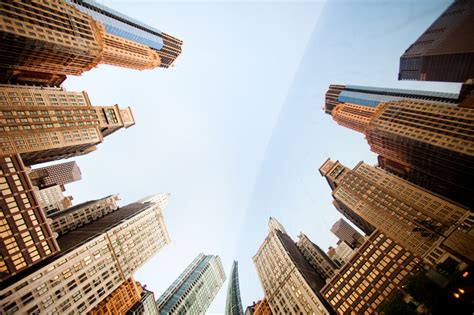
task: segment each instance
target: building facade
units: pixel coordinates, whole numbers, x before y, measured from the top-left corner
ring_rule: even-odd
[[[324,286],[325,281],[307,261],[301,253],[296,245],[286,233],[282,232],[279,228],[274,228],[270,218],[269,227],[269,233],[257,252],[252,258],[256,268],[267,301],[272,313],[277,314],[301,313],[308,314],[334,314],[333,310],[322,297],[318,291]]]
[[[104,55],[109,58],[105,63],[114,64],[120,66],[125,66],[132,61],[132,57],[126,54],[135,53],[135,62],[141,63],[140,59],[147,60],[147,56],[149,56],[150,69],[158,66],[168,68],[175,60],[181,52],[182,41],[153,27],[152,27],[105,6],[92,0],[65,0],[70,4],[82,12],[88,15],[103,26],[104,30],[106,47]],[[153,64],[155,58],[157,63]],[[127,45],[131,47],[122,47]],[[108,41],[112,42],[108,45]],[[125,65],[121,64],[125,61]]]
[[[417,266],[421,262],[416,257],[407,251],[401,246],[380,232],[376,231],[369,238],[358,250],[355,254],[322,289],[321,292],[324,297],[339,314],[373,314],[381,303],[395,292],[402,289],[403,281]]]
[[[37,201],[29,177],[20,157],[17,155],[0,156],[0,279],[1,283],[24,270],[42,261],[55,254],[59,251],[55,233],[50,228],[48,222]]]
[[[352,210],[375,227],[416,256],[423,259],[429,264],[435,264],[440,262],[440,255],[444,259],[451,254],[459,263],[460,268],[474,261],[474,233],[472,228],[474,223],[474,215],[468,210],[404,180],[379,168],[371,166],[361,162],[351,170],[339,163],[328,159],[319,170],[334,187],[332,194],[334,199]]]
[[[1,284],[0,294],[3,298],[0,302],[0,313],[5,314],[12,314],[20,311],[26,313],[86,313],[91,310],[129,278],[142,265],[166,245],[170,242],[169,236],[163,220],[162,210],[170,195],[158,195],[154,200],[150,199],[130,204],[84,226],[57,238],[61,251],[41,264],[34,265],[24,272],[13,277]]]
[[[64,189],[63,186],[58,185],[54,185],[43,189],[34,189],[34,192],[37,199],[39,205],[45,214],[47,216],[51,214],[65,209],[66,208],[71,206],[72,197],[65,197],[63,193]]]
[[[453,2],[439,18],[406,50],[400,58],[399,80],[416,80],[429,81],[462,82],[474,78],[474,44],[472,40],[474,36],[474,30],[471,25],[474,25],[474,5],[472,1],[468,0],[458,0]]]
[[[474,109],[449,106],[432,103],[407,101],[380,103],[374,116],[370,121],[366,134],[367,140],[372,151],[397,163],[415,171],[413,174],[424,174],[424,176],[413,176],[409,177],[416,184],[471,207],[474,205],[474,188],[471,183],[474,176],[474,126]],[[456,191],[449,190],[449,186]]]
[[[168,68],[181,52],[181,41],[93,1],[34,0],[27,3],[5,2],[0,9],[0,37],[2,41],[2,49],[0,49],[0,79],[2,83],[21,83],[48,86],[61,84],[68,75],[79,75],[100,64],[108,64],[140,70],[158,67]]]
[[[97,315],[120,314],[124,314],[140,300],[141,295],[143,288],[136,282],[132,276],[124,282],[90,311],[89,311],[88,315]]]
[[[338,239],[347,243],[353,250],[364,242],[364,237],[348,223],[342,218],[336,222],[331,228],[331,232],[338,237]]]
[[[363,107],[367,111],[371,111],[367,108],[374,108],[382,102],[398,101],[406,99],[415,100],[427,101],[449,105],[457,105],[465,95],[463,94],[416,90],[391,88],[385,88],[364,86],[352,85],[341,85],[331,84],[326,92],[324,109],[325,113],[332,115],[333,111],[337,105],[348,103],[352,105],[352,108],[356,110],[361,109],[357,105]],[[348,106],[345,111],[341,113],[341,116],[346,112],[349,118],[351,106]]]
[[[59,88],[41,88],[1,85],[0,90],[0,154],[20,154],[25,164],[29,165],[86,154],[95,149],[96,145],[102,142],[104,137],[124,127],[127,128],[135,124],[131,108],[120,108],[116,105],[112,106],[92,106],[86,92],[69,92]]]
[[[32,175],[31,173],[42,173],[46,172],[48,176],[42,176],[41,179],[41,186],[48,187],[52,185],[65,185],[82,179],[82,177],[80,169],[75,161],[68,162],[60,163],[53,165],[35,169],[32,170],[29,177],[39,177],[41,176]]]
[[[342,265],[348,262],[352,257],[355,253],[355,251],[349,244],[342,240],[339,240],[335,249],[335,255]]]
[[[154,293],[144,288],[143,289],[139,301],[133,305],[131,309],[127,311],[126,315],[157,315],[159,314],[154,295]]]
[[[272,313],[269,305],[266,299],[264,298],[258,302],[255,306],[254,315],[271,315]]]
[[[119,209],[117,202],[119,199],[118,195],[112,195],[96,200],[88,201],[69,208],[59,212],[53,213],[48,216],[52,221],[50,225],[51,229],[59,235],[63,235],[102,217],[103,217]]]
[[[243,315],[242,303],[241,301],[239,281],[238,268],[238,262],[233,260],[229,281],[227,293],[225,315]]]
[[[298,248],[305,258],[318,273],[322,279],[326,281],[332,277],[333,277],[338,268],[338,267],[334,262],[319,246],[315,244],[304,234],[300,233],[298,237],[298,241],[296,244]]]
[[[225,280],[225,273],[219,256],[209,255],[205,255],[200,253],[184,271],[160,297],[156,303],[160,314],[202,314],[206,312]]]

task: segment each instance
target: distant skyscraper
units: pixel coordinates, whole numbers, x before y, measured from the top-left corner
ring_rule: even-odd
[[[56,185],[47,188],[41,189],[34,189],[34,192],[39,205],[44,212],[47,216],[53,213],[63,210],[71,205],[72,196],[65,197],[63,193],[64,186]]]
[[[331,228],[331,232],[338,237],[338,239],[343,241],[347,243],[353,249],[354,249],[363,243],[364,240],[362,235],[358,232],[349,224],[343,219],[339,219]]]
[[[243,315],[242,303],[241,301],[239,281],[238,270],[238,262],[234,261],[232,265],[229,281],[226,302],[226,306],[225,315]]]
[[[319,292],[324,285],[325,281],[306,260],[290,237],[279,228],[273,228],[274,218],[270,218],[269,225],[269,233],[265,240],[253,258],[261,284],[272,313],[277,314],[303,313],[306,314],[336,314],[322,297]]]
[[[335,188],[332,193],[333,198],[353,211],[389,237],[404,247],[416,256],[431,264],[438,263],[450,256],[462,265],[474,262],[474,238],[473,233],[474,215],[467,210],[383,170],[360,162],[357,166],[350,170],[336,161],[327,160],[320,169],[321,173]]]
[[[156,302],[160,314],[204,314],[214,299],[225,280],[225,273],[219,256],[209,255],[205,255],[200,253],[184,271],[160,297]]]
[[[325,97],[325,105],[324,109],[326,114],[331,114],[335,107],[340,104],[349,103],[353,105],[358,105],[363,107],[374,108],[382,102],[399,101],[404,99],[417,100],[423,100],[450,105],[456,105],[462,98],[464,96],[457,93],[449,93],[429,91],[389,88],[385,88],[364,86],[350,85],[330,85]],[[348,115],[350,112],[350,108],[346,109]]]
[[[10,155],[8,156],[0,156],[0,251],[0,286],[6,280],[26,269],[44,260],[58,252],[59,248],[55,239],[55,235],[50,228],[47,219],[37,203],[30,180],[21,159],[19,155]]]
[[[403,54],[400,59],[399,80],[417,80],[430,81],[463,82],[474,77],[474,39],[474,2],[470,0],[456,0],[446,10]]]
[[[4,2],[0,10],[2,18],[0,25],[0,37],[2,41],[2,48],[0,52],[0,83],[20,83],[46,85],[60,85],[68,75],[79,75],[100,64],[109,64],[141,70],[159,67],[169,67],[181,51],[181,41],[93,1],[32,0],[26,4],[15,2]]]
[[[75,161],[60,163],[45,167],[39,168],[32,170],[32,172],[41,172],[46,171],[48,175],[42,178],[42,185],[48,187],[52,185],[65,185],[82,179],[81,173],[80,169]]]
[[[355,253],[355,251],[349,244],[342,240],[339,240],[335,249],[335,254],[342,265],[346,263],[352,258]]]
[[[52,220],[50,226],[52,230],[60,235],[62,235],[72,231],[82,226],[109,214],[119,209],[117,202],[119,199],[118,195],[112,195],[96,200],[88,201],[68,208],[62,211],[50,214],[48,217]]]
[[[320,247],[315,244],[304,234],[300,233],[298,241],[296,244],[298,248],[305,258],[318,273],[322,278],[322,279],[326,281],[332,277],[333,277],[338,267],[334,262]]]
[[[95,150],[95,146],[103,141],[103,138],[123,127],[127,128],[135,124],[130,107],[123,109],[116,106],[92,106],[86,92],[70,92],[57,88],[40,88],[2,85],[0,89],[0,149],[3,154],[10,154],[19,153],[26,165],[30,165],[85,154]]]
[[[402,282],[420,262],[416,257],[405,250],[398,244],[379,232],[375,232],[370,237],[355,253],[351,260],[346,263],[332,279],[322,288],[321,292],[333,308],[337,310],[339,314],[374,314],[380,304],[396,290],[402,290]]]
[[[136,303],[140,300],[141,295],[143,288],[136,282],[132,276],[121,284],[120,286],[102,300],[92,310],[88,312],[88,315],[94,315],[117,314],[124,314]]]
[[[129,311],[127,311],[126,315],[157,315],[159,314],[156,303],[154,295],[154,293],[144,288],[140,296],[140,300],[136,303],[134,305]]]
[[[75,313],[87,313],[127,280],[141,266],[155,254],[170,242],[169,236],[163,220],[162,210],[168,199],[168,195],[158,195],[159,198],[145,200],[127,205],[105,216],[57,238],[61,251],[41,264],[37,264],[1,283],[0,288],[0,313],[7,314],[18,312],[23,313],[46,313],[55,311],[62,314]]]
[[[474,188],[471,184],[471,180],[474,176],[473,166],[474,161],[474,108],[447,105],[438,102],[402,100],[379,103],[375,108],[347,103],[338,104],[332,111],[333,118],[339,124],[365,134],[372,151],[380,155],[379,164],[383,168],[416,184],[471,208],[474,206]]]

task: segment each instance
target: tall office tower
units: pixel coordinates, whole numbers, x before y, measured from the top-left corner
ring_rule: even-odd
[[[51,230],[46,218],[37,203],[30,180],[21,159],[19,155],[0,156],[0,271],[0,285],[8,279],[31,266],[44,260],[58,252],[59,248],[55,239],[55,235]]]
[[[322,288],[321,293],[335,310],[336,308],[340,314],[373,314],[382,302],[397,291],[402,289],[403,281],[420,262],[416,257],[405,250],[398,244],[380,232],[376,231],[369,238],[358,250],[353,258],[340,269],[338,273]]]
[[[325,281],[306,260],[290,237],[280,229],[275,229],[271,218],[269,221],[269,231],[268,235],[252,259],[256,267],[258,275],[268,303],[272,313],[277,314],[301,313],[310,314],[334,314],[333,310],[320,294],[320,290],[324,285]]]
[[[339,240],[346,242],[352,249],[354,249],[363,243],[364,239],[362,235],[354,229],[354,228],[342,218],[336,222],[330,229],[333,234],[337,236]]]
[[[380,155],[379,162],[383,168],[418,185],[469,207],[474,207],[474,188],[471,184],[471,180],[474,176],[474,108],[452,106],[436,102],[404,100],[379,103],[375,108],[347,103],[339,104],[332,110],[333,117],[339,124],[365,134],[372,151]]]
[[[82,179],[81,173],[80,169],[75,161],[70,161],[49,166],[35,169],[32,170],[32,172],[37,172],[42,173],[46,171],[48,175],[41,178],[41,185],[48,187],[52,185],[65,185]]]
[[[52,221],[50,225],[52,230],[60,235],[65,234],[102,217],[119,209],[117,202],[119,199],[118,195],[112,195],[97,200],[93,200],[82,203],[59,212],[53,213],[48,216]]]
[[[103,299],[110,294],[129,278],[142,265],[166,245],[170,242],[169,236],[163,220],[162,210],[168,199],[168,195],[159,195],[154,199],[150,199],[130,204],[84,226],[57,238],[61,251],[41,264],[37,264],[14,276],[0,284],[0,313],[9,314],[17,312],[26,313],[86,313],[91,310]]]
[[[167,69],[175,60],[181,52],[182,41],[157,29],[147,25],[92,0],[65,0],[70,4],[82,12],[89,15],[96,21],[103,26],[105,34],[104,38],[105,42],[104,56],[109,64],[139,69],[153,68],[159,66]]]
[[[335,249],[335,254],[340,263],[343,265],[349,261],[352,257],[354,255],[355,251],[351,246],[344,241],[343,240],[339,240]]]
[[[298,241],[296,244],[298,248],[305,258],[317,272],[321,277],[322,279],[326,281],[332,277],[333,277],[338,267],[333,261],[319,246],[315,244],[304,234],[300,233],[298,236]]]
[[[239,283],[238,268],[238,262],[233,260],[229,281],[227,293],[225,315],[243,315],[242,303],[241,300]]]
[[[372,151],[402,165],[408,170],[413,169],[413,176],[408,178],[412,179],[415,184],[419,185],[470,207],[474,206],[474,188],[472,184],[474,173],[474,108],[462,108],[431,103],[408,101],[381,103],[367,128],[366,137]]]
[[[96,145],[102,142],[104,137],[123,127],[127,128],[135,124],[130,107],[122,109],[117,106],[92,106],[86,92],[68,92],[59,88],[45,88],[2,85],[0,89],[0,154],[20,154],[25,164],[29,165],[86,154],[95,149]]]
[[[459,263],[460,268],[474,261],[474,215],[470,211],[406,181],[379,168],[360,162],[351,170],[337,162],[328,159],[320,168],[320,172],[335,188],[332,193],[334,199],[352,210],[383,233],[404,247],[416,256],[423,259],[430,264],[436,264],[450,256]]]
[[[20,83],[58,86],[64,81],[67,75],[79,75],[100,64],[110,64],[139,70],[160,67],[168,68],[180,53],[182,41],[92,1],[33,0],[25,4],[11,1],[3,3],[0,9],[0,37],[2,44],[0,51],[0,83]]]
[[[41,189],[33,189],[37,200],[40,207],[47,216],[51,214],[65,209],[66,208],[71,206],[71,202],[72,198],[71,196],[65,197],[63,193],[64,191],[64,186],[56,185],[47,188]]]
[[[160,314],[204,314],[214,299],[225,280],[225,273],[219,256],[209,255],[205,255],[200,253],[193,261],[160,297],[156,303]]]
[[[354,110],[360,109],[356,105],[368,108],[374,108],[382,102],[397,101],[405,99],[416,100],[424,100],[449,105],[456,105],[465,97],[465,93],[449,93],[429,91],[389,88],[384,88],[363,86],[351,85],[335,85],[331,84],[326,94],[324,112],[331,115],[336,106],[340,104],[348,103],[353,105]],[[345,111],[349,117],[351,107],[349,106]],[[370,112],[370,109],[365,110]],[[341,115],[345,114],[342,111]]]
[[[458,0],[453,2],[439,18],[406,50],[400,58],[399,80],[445,81],[446,82],[463,82],[474,77],[474,44],[472,40],[474,36],[474,3],[470,0]]]
[[[159,314],[155,299],[154,294],[153,292],[148,290],[144,287],[143,290],[140,296],[140,300],[133,305],[126,313],[126,315],[159,315]]]
[[[111,293],[91,310],[87,313],[90,315],[121,314],[124,314],[134,306],[140,299],[143,289],[134,279],[132,275],[130,278],[125,281],[116,289]]]

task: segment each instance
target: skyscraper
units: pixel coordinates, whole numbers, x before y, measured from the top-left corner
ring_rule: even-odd
[[[53,213],[48,216],[52,221],[50,225],[52,230],[60,235],[65,234],[93,221],[105,216],[119,209],[117,202],[119,199],[118,195],[112,195],[97,200],[93,200],[81,203],[59,212]]]
[[[279,314],[301,313],[308,314],[336,314],[329,305],[322,297],[319,291],[324,285],[325,281],[306,260],[290,237],[279,228],[275,228],[271,218],[269,222],[269,234],[252,259],[255,265],[267,301],[273,314]]]
[[[65,209],[66,208],[71,206],[71,202],[72,198],[71,196],[65,197],[63,193],[65,186],[55,185],[47,188],[39,189],[34,188],[34,192],[39,205],[43,211],[47,216],[51,214]]]
[[[91,17],[96,21],[103,25],[105,29],[105,42],[116,42],[122,46],[116,44],[106,48],[106,54],[110,54],[110,59],[108,63],[125,67],[132,52],[136,54],[139,49],[146,50],[148,55],[157,56],[158,64],[149,66],[154,67],[159,66],[167,69],[171,65],[181,52],[182,41],[153,27],[145,24],[101,4],[93,0],[65,0],[70,4]],[[135,46],[134,49],[126,49],[126,44]],[[125,65],[121,64],[125,61]]]
[[[140,299],[143,289],[134,279],[132,275],[130,278],[125,281],[116,289],[111,293],[90,311],[87,313],[90,315],[123,314],[124,314],[132,308]]]
[[[92,106],[86,92],[68,92],[59,88],[44,88],[13,86],[2,85],[0,89],[0,149],[3,154],[20,154],[25,164],[29,165],[86,154],[95,149],[96,145],[102,142],[103,138],[123,127],[127,128],[135,124],[130,107],[123,109],[116,106]]]
[[[157,315],[159,314],[153,292],[148,290],[144,287],[139,300],[139,301],[133,305],[131,309],[127,311],[126,315]]]
[[[377,107],[381,102],[398,101],[405,99],[416,100],[423,100],[450,105],[456,105],[465,95],[454,93],[449,93],[429,91],[390,88],[386,88],[352,85],[339,85],[331,84],[327,92],[326,92],[324,109],[326,113],[331,115],[335,107],[340,104],[348,103],[354,105],[359,105],[364,107],[373,108]]]
[[[47,219],[37,203],[30,180],[21,159],[19,155],[0,156],[0,268],[0,285],[5,281],[22,271],[44,260],[58,252],[59,248],[55,239],[55,235],[49,226]]]
[[[142,70],[154,68],[159,66],[167,68],[171,65],[181,51],[181,41],[169,35],[159,31],[99,4],[94,1],[33,0],[27,3],[5,2],[0,9],[0,37],[2,41],[0,52],[0,83],[16,83],[37,84],[45,86],[58,85],[64,81],[67,75],[79,75],[102,63]]]
[[[239,281],[238,270],[238,262],[233,260],[229,281],[227,293],[226,304],[225,315],[243,315],[242,303],[241,301]]]
[[[439,18],[404,52],[400,59],[399,80],[417,80],[430,81],[463,82],[474,77],[474,43],[471,38],[474,38],[474,3],[470,0],[458,0],[453,2]]]
[[[420,261],[416,257],[405,250],[398,244],[383,234],[377,231],[370,235],[369,239],[365,241],[355,254],[339,271],[334,277],[330,279],[322,289],[321,293],[335,310],[336,308],[340,314],[373,314],[377,310],[378,306],[394,292],[402,289],[402,282],[416,266]]]
[[[298,237],[298,241],[296,244],[298,248],[305,258],[317,272],[321,277],[322,279],[326,281],[332,277],[333,277],[338,267],[334,262],[319,246],[315,244],[304,234],[300,233]]]
[[[158,195],[157,198],[145,200],[127,205],[101,218],[59,237],[57,241],[61,250],[58,254],[45,260],[42,264],[37,264],[14,276],[0,284],[0,313],[7,314],[16,312],[29,313],[46,313],[50,312],[67,313],[86,313],[95,307],[103,299],[110,294],[132,276],[135,271],[170,241],[168,233],[164,224],[162,210],[168,199],[168,195]]]
[[[362,235],[358,232],[349,224],[343,219],[339,219],[331,228],[331,232],[338,237],[338,239],[345,242],[354,249],[363,243],[364,240]]]
[[[379,168],[374,167],[361,162],[351,170],[342,165],[337,161],[327,160],[320,169],[322,174],[334,187],[332,195],[337,202],[346,206],[389,237],[418,257],[433,265],[449,257],[456,260],[461,267],[474,261],[474,238],[472,226],[474,222],[474,215],[470,211],[406,181]]]
[[[332,110],[332,115],[335,121],[339,124],[365,134],[372,151],[380,155],[378,164],[383,168],[416,184],[471,208],[474,206],[474,189],[470,183],[474,173],[474,136],[474,108],[453,106],[434,101],[418,101],[406,100],[381,102],[374,108],[363,105],[344,103],[337,104]]]
[[[221,261],[219,256],[209,255],[205,255],[200,253],[193,261],[160,297],[156,302],[160,314],[201,314],[205,313],[225,280],[225,275]]]
[[[47,172],[47,176],[41,178],[41,186],[48,187],[52,185],[65,185],[82,179],[81,173],[80,169],[75,161],[60,163],[32,170],[32,172],[38,172],[42,173],[45,171]]]

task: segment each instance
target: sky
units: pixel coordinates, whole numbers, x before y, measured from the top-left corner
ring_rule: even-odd
[[[336,0],[304,2],[267,1],[175,2],[98,1],[183,40],[183,52],[172,68],[138,71],[103,65],[78,77],[69,77],[63,85],[70,91],[87,91],[93,105],[110,105],[131,106],[137,124],[108,136],[95,152],[75,159],[81,168],[83,179],[65,187],[76,203],[118,193],[124,205],[155,193],[171,193],[171,199],[164,211],[164,218],[172,242],[136,272],[136,277],[159,297],[199,253],[220,255],[227,275],[234,259],[239,261],[240,288],[244,308],[264,295],[251,259],[267,234],[268,216],[277,217],[295,241],[301,230],[324,250],[338,241],[328,229],[342,216],[332,206],[329,186],[316,170],[329,157],[351,167],[361,160],[374,164],[377,158],[369,150],[363,135],[339,126],[323,112],[324,94],[331,83],[458,92],[460,84],[397,81],[399,56],[444,10],[451,2],[443,0],[365,1]],[[208,314],[223,314],[227,287],[227,280],[209,309]]]

